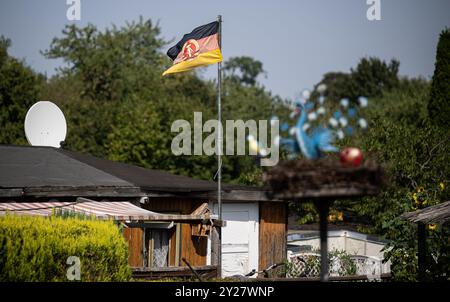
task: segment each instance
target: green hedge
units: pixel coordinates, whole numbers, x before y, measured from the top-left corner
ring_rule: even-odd
[[[8,215],[0,217],[0,281],[68,281],[67,272],[72,265],[66,263],[69,256],[75,256],[79,258],[81,263],[80,272],[81,281],[125,281],[131,279],[131,272],[128,266],[128,249],[118,227],[111,221],[103,221],[88,219],[54,217],[50,218]]]

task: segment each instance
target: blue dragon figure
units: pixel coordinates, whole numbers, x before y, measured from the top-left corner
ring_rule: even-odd
[[[307,120],[307,115],[306,110],[303,105],[299,104],[296,110],[300,112],[297,122],[293,130],[294,134],[294,138],[280,138],[279,144],[288,150],[290,154],[296,154],[300,151],[307,159],[317,159],[323,156],[325,152],[336,152],[340,150],[337,147],[333,146],[334,136],[333,132],[324,127],[319,127],[314,130],[311,135],[308,135],[304,127]]]
[[[295,125],[290,130],[287,122],[282,124],[280,130],[285,131],[289,130],[290,136],[289,138],[277,136],[273,141],[274,144],[279,146],[286,150],[289,158],[292,159],[301,154],[306,158],[315,160],[324,156],[328,152],[337,152],[340,150],[332,144],[336,138],[341,140],[346,136],[352,136],[357,128],[364,130],[368,128],[368,123],[364,118],[359,116],[359,108],[367,107],[368,103],[367,98],[362,96],[357,99],[357,103],[351,103],[349,99],[345,98],[341,99],[339,103],[339,108],[332,104],[328,107],[336,110],[331,116],[327,113],[327,106],[323,106],[326,100],[324,94],[326,86],[322,83],[317,90],[319,96],[316,103],[311,101],[309,90],[303,90],[301,98],[296,102],[291,114],[291,118],[297,118]],[[266,150],[253,136],[249,135],[248,139],[250,148],[261,156],[265,156]],[[320,125],[311,126],[313,121],[320,122]],[[273,116],[271,120],[278,120],[277,116]],[[288,106],[292,107],[292,103],[288,103]],[[318,108],[313,110],[316,105]]]

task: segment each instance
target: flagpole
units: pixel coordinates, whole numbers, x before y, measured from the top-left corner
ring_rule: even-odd
[[[218,129],[218,155],[217,153],[218,159],[218,174],[217,172],[218,180],[218,193],[217,197],[218,203],[218,211],[219,219],[222,219],[222,214],[221,191],[221,182],[222,174],[221,176],[222,160],[221,156],[222,150],[222,137],[221,114],[221,102],[222,70],[222,66],[221,62],[218,62],[218,83],[217,106],[219,126]],[[222,49],[222,34],[221,30],[222,22],[222,16],[218,14],[217,20],[219,24],[218,35],[219,44],[219,48]]]
[[[221,198],[222,162],[222,157],[221,159],[222,151],[222,126],[221,122],[222,120],[221,103],[222,81],[222,63],[218,61],[218,83],[217,100],[218,122],[218,139],[217,143],[218,147],[217,159],[218,161],[218,170],[217,174],[218,180],[218,188],[217,196],[218,208],[218,212],[219,220],[222,220],[222,202]],[[221,240],[221,231],[219,231],[218,254],[218,265],[219,277],[221,277],[222,251]],[[218,38],[219,48],[222,53],[222,16],[218,14],[217,19],[219,25],[218,30]]]

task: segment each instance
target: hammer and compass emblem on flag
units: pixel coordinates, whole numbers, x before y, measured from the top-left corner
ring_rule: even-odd
[[[199,48],[199,43],[194,39],[189,39],[184,45],[182,49],[182,57],[180,61],[183,61],[190,60],[196,57],[199,53],[200,47]]]

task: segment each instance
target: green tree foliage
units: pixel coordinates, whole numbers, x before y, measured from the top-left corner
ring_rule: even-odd
[[[151,168],[161,169],[198,178],[212,179],[217,170],[215,156],[174,156],[171,152],[171,140],[178,133],[171,133],[171,126],[174,120],[183,119],[193,124],[193,112],[203,112],[203,121],[216,118],[216,82],[202,79],[194,71],[161,77],[161,72],[171,64],[160,49],[165,43],[159,36],[160,28],[142,20],[124,27],[107,29],[103,33],[91,25],[81,28],[72,25],[65,28],[62,37],[55,38],[45,54],[48,58],[63,58],[68,66],[61,69],[59,74],[48,81],[43,93],[46,98],[55,101],[64,111],[68,120],[67,148]],[[249,57],[236,57],[225,63],[223,90],[223,123],[228,119],[257,120],[269,119],[272,114],[283,114],[282,100],[272,95],[257,83],[258,76],[264,73],[262,63]],[[259,183],[261,172],[254,158],[239,156],[226,156],[223,163],[223,181],[244,181],[248,183]]]
[[[447,187],[450,173],[449,159],[450,149],[450,138],[442,130],[431,123],[427,116],[427,104],[429,97],[429,89],[418,88],[415,93],[405,93],[401,91],[386,93],[384,98],[374,101],[369,116],[371,123],[371,127],[368,133],[362,140],[363,147],[367,152],[371,152],[377,156],[379,162],[385,163],[390,177],[390,184],[380,197],[368,198],[354,206],[358,213],[369,218],[372,226],[369,231],[384,234],[386,238],[391,240],[390,248],[387,254],[392,263],[392,269],[396,278],[402,280],[411,280],[416,278],[417,262],[416,258],[417,244],[416,226],[399,218],[401,214],[449,200],[450,193]],[[430,255],[428,273],[431,278],[446,278],[439,270],[449,265],[448,258],[450,251],[450,242],[436,238],[448,236],[449,228],[444,226],[429,231],[428,247]]]
[[[202,81],[193,74],[184,74],[162,79],[161,74],[168,62],[160,51],[164,42],[159,36],[160,29],[151,22],[140,20],[120,28],[114,27],[101,32],[91,25],[84,28],[69,25],[63,32],[63,37],[54,39],[50,48],[45,53],[48,58],[63,58],[69,66],[62,69],[58,75],[52,78],[46,86],[45,96],[60,105],[67,116],[69,127],[66,144],[68,148],[95,155],[137,164],[147,167],[171,170],[174,165],[167,162],[174,157],[170,155],[171,123],[177,119],[192,119],[194,110],[203,111],[211,101],[214,91],[210,84]],[[163,142],[159,149],[168,151],[155,151],[154,146]],[[118,143],[117,139],[123,139],[123,143]]]
[[[450,168],[448,164],[450,151],[450,138],[439,128],[433,125],[428,118],[427,107],[429,96],[429,85],[419,80],[413,80],[415,86],[403,83],[401,89],[383,93],[383,97],[372,100],[366,114],[370,124],[368,132],[361,136],[348,140],[345,144],[361,147],[364,153],[373,157],[380,163],[384,164],[389,178],[388,185],[379,196],[353,201],[342,201],[336,202],[333,210],[339,210],[356,215],[360,231],[382,235],[390,241],[385,255],[391,262],[391,267],[395,280],[415,281],[417,277],[417,226],[399,218],[403,213],[415,210],[449,200],[450,194],[448,187]],[[433,279],[445,279],[444,268],[449,267],[450,242],[441,238],[448,238],[450,230],[444,226],[428,230],[429,263],[428,276]]]
[[[437,49],[435,69],[432,81],[432,85],[429,104],[428,107],[429,114],[432,121],[439,126],[443,128],[449,129],[450,123],[450,29],[444,29],[441,33]]]
[[[179,119],[188,120],[193,126],[193,112],[203,112],[203,121],[216,118],[216,82],[202,79],[194,71],[162,77],[161,74],[171,63],[162,52],[162,46],[167,45],[160,37],[160,28],[149,20],[141,20],[101,31],[92,25],[80,28],[75,25],[67,25],[61,36],[54,39],[49,48],[42,53],[49,59],[63,59],[66,64],[56,75],[46,81],[37,81],[38,76],[15,59],[7,56],[5,43],[2,62],[23,67],[22,78],[15,79],[11,76],[18,73],[2,73],[4,82],[9,80],[8,91],[2,92],[2,99],[9,98],[10,91],[16,91],[15,98],[27,101],[23,103],[16,102],[22,113],[2,110],[2,114],[9,114],[2,119],[2,123],[12,123],[16,130],[4,132],[18,140],[3,138],[0,143],[25,143],[22,126],[25,112],[33,103],[41,99],[55,102],[64,111],[68,124],[68,131],[65,148],[134,164],[149,168],[161,169],[198,178],[212,179],[217,170],[215,158],[210,156],[176,156],[171,153],[171,140],[178,133],[171,133],[172,122]],[[269,119],[271,115],[288,114],[279,97],[271,95],[256,79],[264,72],[262,63],[249,57],[236,57],[225,63],[223,91],[223,123],[228,119],[257,120]],[[226,156],[223,163],[223,180],[230,182],[260,183],[261,171],[254,158],[242,156]]]
[[[10,45],[10,41],[2,36],[0,39],[0,127],[0,142],[8,144],[25,144],[26,140],[24,134],[23,126],[26,113],[30,106],[39,99],[41,85],[44,80],[42,76],[36,74],[22,62],[8,55],[8,49]]]
[[[344,212],[344,223],[356,223],[360,231],[383,235],[390,242],[386,250],[386,256],[391,262],[391,267],[395,280],[415,281],[417,277],[417,226],[399,218],[403,213],[443,202],[450,199],[449,181],[450,169],[449,165],[450,141],[447,130],[434,124],[429,118],[427,108],[430,97],[430,84],[422,79],[393,78],[398,69],[398,63],[380,64],[379,60],[363,60],[351,74],[328,74],[324,76],[329,95],[337,100],[342,97],[357,96],[356,93],[371,96],[369,105],[364,114],[369,122],[369,128],[366,133],[349,138],[340,143],[341,147],[350,146],[360,147],[365,155],[372,157],[385,166],[389,178],[387,186],[379,196],[351,201],[347,200],[335,202],[331,212]],[[448,240],[450,232],[448,226],[429,226],[427,230],[428,234],[428,260],[427,274],[429,278],[435,280],[448,278],[448,270],[450,263],[450,244]],[[317,221],[317,213],[312,206],[291,207],[298,212],[303,223]],[[355,78],[363,79],[365,74],[367,79],[357,85]],[[374,85],[376,78],[383,79],[377,82],[384,84]],[[380,72],[371,72],[377,68]],[[360,85],[362,90],[355,89]],[[372,78],[371,73],[378,76]],[[362,85],[364,81],[369,84]]]
[[[265,73],[262,62],[251,57],[245,56],[238,57],[232,57],[226,62],[225,62],[223,70],[228,76],[231,80],[236,81],[245,85],[253,86],[256,85],[258,76]]]
[[[285,107],[282,99],[277,96],[274,96],[269,92],[257,81],[259,76],[265,73],[261,62],[250,57],[243,56],[241,57],[233,57],[224,63],[223,95],[222,110],[223,123],[227,120],[256,120],[254,121],[269,120],[274,115],[286,119],[290,111]],[[262,170],[259,165],[258,161],[255,157],[231,156],[225,158],[224,174],[229,176],[229,180],[250,185],[258,185],[262,184]]]
[[[352,79],[355,83],[357,88],[355,92],[356,93],[356,97],[361,95],[369,97],[381,97],[385,91],[390,91],[398,86],[399,81],[398,76],[400,62],[395,59],[391,60],[389,64],[377,58],[372,57],[370,58],[362,58],[355,70],[351,70]]]
[[[357,88],[356,87],[356,83],[352,80],[352,76],[350,73],[338,72],[328,72],[323,75],[321,82],[316,85],[316,89],[319,84],[325,84],[327,87],[326,93],[327,99],[335,103],[337,103],[340,99],[345,98],[351,98],[355,96]],[[315,93],[313,93],[312,97],[316,97],[318,95]]]
[[[380,97],[386,92],[398,87],[400,82],[398,75],[400,62],[395,59],[391,60],[389,64],[375,57],[362,58],[355,69],[351,68],[350,73],[336,72],[330,72],[325,74],[322,80],[319,84],[327,84],[327,95],[330,100],[334,101],[338,101],[342,98],[348,98],[352,101],[356,101],[357,97],[361,96],[372,97]]]
[[[49,49],[43,53],[47,58],[62,58],[69,65],[61,69],[64,74],[77,75],[83,83],[81,95],[99,101],[119,100],[133,94],[143,84],[142,79],[146,79],[147,84],[156,78],[162,71],[163,58],[159,50],[164,44],[163,40],[159,38],[160,30],[158,26],[154,26],[150,20],[144,22],[142,18],[137,22],[132,22],[121,28],[115,26],[102,32],[92,25],[80,28],[73,24],[67,25],[63,32],[63,37],[53,39]]]
[[[69,256],[75,256],[79,258],[81,263],[80,272],[81,281],[126,281],[131,279],[131,272],[128,266],[128,250],[127,245],[117,226],[111,221],[102,221],[87,219],[52,217],[50,218],[8,215],[0,217],[0,246],[3,250],[0,254],[0,281],[67,281],[67,271],[70,266],[66,263]]]

